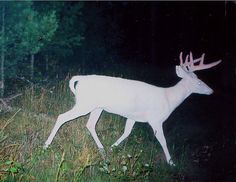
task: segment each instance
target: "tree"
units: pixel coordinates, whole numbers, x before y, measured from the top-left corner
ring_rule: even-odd
[[[114,61],[118,59],[118,55],[117,51],[118,47],[122,44],[123,38],[122,30],[119,25],[121,19],[121,15],[120,11],[123,7],[122,4],[115,4],[114,2],[98,2],[94,3],[86,2],[84,6],[84,11],[85,33],[84,32],[85,39],[83,44],[80,49],[77,50],[76,55],[76,59],[77,57],[76,63],[85,71],[90,73],[99,72],[105,70],[104,68],[109,67],[109,64],[114,65]],[[115,8],[115,6],[120,6],[120,8]]]
[[[1,53],[1,96],[2,98],[4,94],[5,84],[5,78],[15,73],[12,71],[8,71],[7,68],[10,67],[16,63],[16,55],[14,51],[15,49],[15,44],[17,41],[16,37],[18,36],[19,31],[16,31],[16,24],[18,23],[20,19],[17,15],[21,14],[24,10],[30,7],[30,2],[24,2],[20,3],[16,2],[16,3],[2,1],[0,4],[1,10],[0,8],[0,13],[1,19],[0,17],[1,25],[0,39]]]
[[[1,31],[0,35],[1,53],[1,96],[5,95],[4,94],[4,83],[6,77],[11,77],[15,76],[21,60],[25,61],[25,57],[30,55],[31,59],[31,77],[32,79],[34,74],[33,70],[34,60],[34,55],[39,52],[46,43],[50,41],[55,32],[57,28],[57,21],[56,16],[54,11],[47,12],[47,14],[41,14],[35,11],[32,7],[32,2],[28,1],[24,1],[20,2],[0,2],[1,7],[0,11],[1,19]]]
[[[84,31],[84,24],[81,18],[82,10],[83,6],[83,2],[58,2],[52,1],[47,3],[41,2],[34,2],[34,6],[37,11],[42,13],[50,11],[55,11],[56,16],[58,20],[58,28],[52,40],[45,45],[41,53],[41,57],[44,57],[46,63],[45,65],[47,71],[50,64],[54,59],[54,64],[60,61],[65,60],[68,62],[68,57],[72,56],[81,44],[84,39],[83,35]]]
[[[46,43],[50,42],[58,26],[56,17],[55,12],[56,11],[50,11],[52,12],[45,14],[47,15],[39,14],[39,13],[35,11],[30,10],[26,12],[26,18],[23,23],[19,25],[19,29],[22,30],[21,33],[21,41],[19,45],[19,50],[24,51],[25,55],[30,55],[30,64],[31,62],[30,70],[31,70],[30,74],[30,78],[33,79],[34,77],[34,55],[38,53]]]
[[[2,6],[2,13],[1,15],[2,19],[2,23],[1,27],[2,25],[1,36],[1,80],[0,85],[1,93],[1,97],[3,97],[4,93],[4,74],[5,76],[4,72],[5,56],[4,45],[5,29],[5,8],[6,7]]]

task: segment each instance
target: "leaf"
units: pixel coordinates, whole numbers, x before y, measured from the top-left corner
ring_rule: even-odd
[[[20,168],[23,166],[19,163],[17,161],[16,163],[15,161],[14,166],[19,169]]]
[[[12,161],[10,160],[8,160],[4,163],[7,165],[11,165]]]
[[[65,161],[62,165],[62,169],[63,171],[67,171],[71,168],[69,166]]]
[[[17,173],[18,171],[19,170],[15,167],[11,167],[9,171],[12,173]]]
[[[122,169],[124,173],[126,172],[128,168],[126,167],[128,166],[123,166]]]

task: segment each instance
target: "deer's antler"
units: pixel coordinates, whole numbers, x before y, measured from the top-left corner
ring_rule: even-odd
[[[193,71],[208,69],[215,66],[221,62],[221,60],[208,64],[204,64],[204,60],[205,54],[204,52],[201,57],[196,59],[193,59],[192,51],[191,53],[190,51],[190,55],[187,55],[184,62],[183,61],[182,55],[183,53],[181,52],[179,57],[180,59],[180,65],[185,71],[190,72],[195,72]],[[201,62],[197,65],[194,64],[196,63],[198,63],[196,62]]]

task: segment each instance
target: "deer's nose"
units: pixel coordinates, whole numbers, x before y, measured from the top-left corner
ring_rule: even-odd
[[[215,92],[211,89],[210,89],[207,94],[208,95],[214,94],[212,93]]]

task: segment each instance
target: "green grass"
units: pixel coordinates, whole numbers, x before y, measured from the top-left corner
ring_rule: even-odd
[[[184,181],[187,161],[185,154],[180,155],[174,159],[177,167],[171,167],[165,162],[165,158],[163,152],[147,124],[136,123],[129,137],[122,143],[111,151],[110,147],[121,135],[123,131],[125,122],[125,118],[104,112],[103,113],[96,127],[97,132],[102,143],[104,144],[106,152],[106,160],[103,160],[92,137],[85,126],[89,116],[82,117],[64,124],[57,134],[49,148],[44,151],[42,147],[55,123],[57,116],[62,113],[70,109],[74,105],[73,96],[68,87],[68,79],[53,87],[47,88],[29,88],[25,90],[23,96],[15,102],[15,110],[0,117],[0,181],[76,181],[164,181]],[[179,149],[169,146],[172,156],[175,156],[174,152]]]

